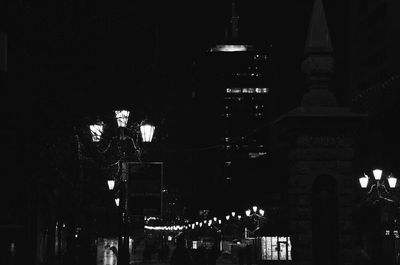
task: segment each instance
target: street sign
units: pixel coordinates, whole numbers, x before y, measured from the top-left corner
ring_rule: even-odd
[[[129,211],[131,215],[154,216],[160,216],[162,212],[162,196],[163,174],[163,162],[128,162],[129,186]]]

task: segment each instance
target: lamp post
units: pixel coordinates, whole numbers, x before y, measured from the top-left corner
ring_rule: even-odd
[[[141,137],[142,142],[151,142],[153,138],[155,127],[146,121],[132,123],[131,126],[128,126],[130,111],[126,110],[115,110],[115,118],[118,129],[118,134],[111,137],[105,145],[105,148],[101,148],[107,140],[102,137],[105,131],[106,125],[103,121],[97,121],[96,123],[89,126],[93,142],[95,143],[98,151],[102,154],[107,153],[113,144],[116,143],[118,148],[118,161],[110,165],[110,167],[117,165],[118,167],[117,173],[110,177],[107,181],[108,188],[112,191],[117,188],[118,197],[115,200],[115,204],[121,211],[121,228],[118,241],[119,246],[118,253],[118,264],[125,265],[129,265],[129,261],[130,257],[129,252],[129,230],[130,226],[129,205],[129,180],[127,147],[131,147],[137,155],[137,159],[141,162],[141,157],[142,151],[139,142]]]
[[[256,222],[256,228],[253,230],[249,230],[246,226],[245,229],[245,238],[249,238],[248,237],[249,232],[253,234],[260,228],[260,220],[264,220],[265,218],[264,213],[265,215],[265,211],[262,209],[256,206],[254,206],[250,209],[248,209],[245,211],[246,217]]]
[[[366,195],[372,198],[373,202],[385,202],[395,206],[390,212],[387,212],[388,219],[387,219],[389,227],[386,227],[385,232],[385,236],[390,236],[392,237],[391,241],[393,245],[393,254],[392,256],[393,264],[397,264],[400,251],[399,246],[399,238],[398,231],[399,233],[398,218],[397,216],[399,207],[399,201],[397,197],[395,197],[392,191],[396,188],[397,182],[397,178],[391,173],[387,174],[383,178],[383,170],[379,169],[374,169],[372,172],[373,179],[365,173],[359,177],[359,182],[360,186],[363,190],[367,190]],[[378,236],[380,243],[381,238]],[[386,211],[389,209],[385,207]],[[381,207],[380,210],[384,210]],[[380,216],[379,220],[382,220]]]

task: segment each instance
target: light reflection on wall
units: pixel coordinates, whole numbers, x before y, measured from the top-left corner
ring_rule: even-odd
[[[116,265],[117,263],[117,253],[116,255],[118,248],[118,239],[114,238],[99,238],[97,242],[97,265]]]

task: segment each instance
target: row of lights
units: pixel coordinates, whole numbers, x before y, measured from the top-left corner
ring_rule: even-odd
[[[187,229],[194,229],[198,227],[208,226],[210,227],[213,225],[220,225],[222,224],[222,220],[217,218],[218,217],[213,217],[212,219],[200,221],[197,221],[191,224],[187,225],[161,226],[145,226],[145,229],[154,230],[171,231],[175,231]],[[245,213],[247,217],[254,216],[264,216],[265,211],[263,209],[256,207],[258,206],[253,206],[252,209],[249,209],[245,211]],[[231,218],[235,218],[235,217],[239,220],[241,220],[242,216],[240,215],[236,215],[236,212],[231,212],[231,214],[225,216],[225,218],[228,222]]]

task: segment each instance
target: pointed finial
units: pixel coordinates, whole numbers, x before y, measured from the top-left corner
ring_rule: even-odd
[[[323,5],[322,0],[315,0],[314,2],[312,14],[308,30],[308,35],[306,40],[305,49],[305,53],[322,52],[332,52],[333,50],[329,32],[326,19]]]
[[[305,51],[306,57],[302,64],[302,70],[305,75],[309,91],[303,95],[301,106],[316,107],[329,107],[336,106],[336,97],[329,88],[329,84],[334,70],[334,59],[332,56],[333,49],[323,7],[322,0],[315,0],[309,26],[307,40],[306,38]]]
[[[236,12],[236,4],[235,0],[232,0],[232,8],[231,13],[232,11],[231,18],[231,33],[232,39],[237,39],[238,37],[238,27],[239,17]]]

